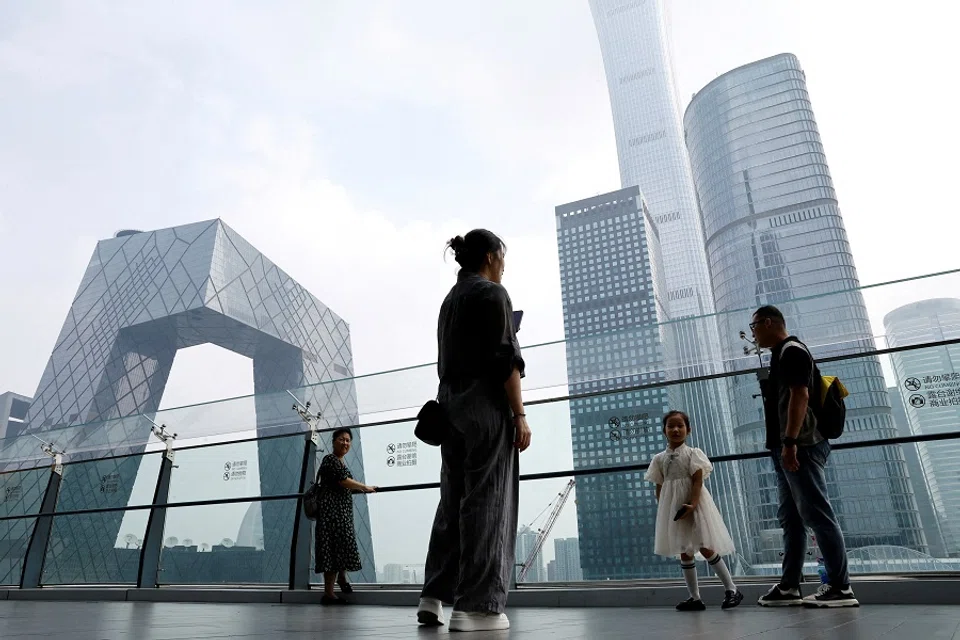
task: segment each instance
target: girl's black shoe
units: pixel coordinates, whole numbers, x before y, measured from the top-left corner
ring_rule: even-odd
[[[691,598],[677,605],[675,610],[682,611],[704,611],[706,608],[702,600]]]
[[[736,607],[741,603],[744,597],[742,593],[738,590],[734,591],[725,591],[725,598],[721,606],[722,609],[728,609]]]
[[[350,603],[346,600],[335,596],[331,597],[324,595],[321,600],[321,605],[345,605]]]
[[[354,592],[352,585],[347,581],[342,582],[338,581],[337,583],[339,587],[341,592],[346,594],[350,594]]]

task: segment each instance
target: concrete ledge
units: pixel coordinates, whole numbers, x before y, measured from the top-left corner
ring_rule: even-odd
[[[281,590],[259,589],[200,588],[196,589],[182,588],[160,588],[156,589],[131,589],[126,591],[127,600],[133,602],[230,603],[263,603],[278,604],[282,603]]]
[[[21,589],[8,591],[8,600],[27,601],[60,601],[83,602],[126,601],[126,590],[121,588],[41,588],[39,589]]]
[[[182,588],[137,589],[133,588],[78,588],[59,587],[35,589],[0,589],[0,600],[173,602],[192,603],[256,603],[302,605],[318,605],[322,596],[322,590],[294,591],[279,589]],[[622,607],[628,608],[651,607],[671,607],[688,597],[684,585],[664,584],[557,588],[525,588],[510,593],[509,607],[568,608]],[[940,578],[900,578],[853,582],[856,593],[862,605],[953,605],[960,601],[960,579]],[[359,587],[348,599],[359,605],[415,607],[419,599],[419,589],[384,589]],[[745,596],[744,605],[751,605],[770,588],[770,583],[745,583],[738,586]],[[701,586],[702,599],[709,605],[719,605],[724,596],[722,585],[708,583]],[[803,590],[805,594],[813,593],[816,584],[806,584]]]

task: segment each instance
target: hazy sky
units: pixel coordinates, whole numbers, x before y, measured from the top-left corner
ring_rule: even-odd
[[[0,7],[0,235],[3,239],[0,389],[32,395],[96,241],[122,228],[156,229],[219,216],[350,323],[357,372],[370,372],[434,359],[436,308],[454,278],[454,262],[443,260],[442,245],[452,235],[483,225],[504,235],[510,247],[505,280],[517,307],[526,311],[521,339],[526,344],[563,337],[553,209],[558,204],[619,188],[616,152],[600,53],[586,0],[490,0],[468,3],[437,0],[187,1],[5,0]],[[845,0],[689,0],[673,3],[675,63],[684,100],[720,72],[785,50],[797,54],[804,69],[861,279],[866,284],[956,267],[953,210],[960,131],[950,88],[956,60],[951,4],[929,0],[910,4]],[[198,347],[178,355],[164,407],[252,391],[250,362],[212,348]],[[870,308],[876,334],[882,316],[898,298]]]

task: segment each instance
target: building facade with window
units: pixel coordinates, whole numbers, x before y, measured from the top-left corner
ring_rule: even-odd
[[[560,262],[569,391],[573,395],[598,394],[570,400],[570,414],[575,469],[644,463],[665,446],[659,427],[661,415],[670,407],[666,387],[635,388],[666,381],[663,369],[663,340],[658,323],[658,307],[662,307],[663,275],[658,266],[659,244],[656,228],[636,186],[556,207],[556,221]],[[643,480],[642,471],[578,477],[576,483],[580,560],[585,580],[650,578],[675,574],[675,566],[653,555],[656,506],[653,486]]]
[[[914,435],[928,435],[957,431],[960,427],[960,343],[893,352],[891,356],[900,395],[910,433]],[[922,474],[942,536],[946,555],[960,558],[960,442],[953,440],[916,443]],[[888,342],[891,347],[960,339],[960,299],[940,298],[920,301],[900,307],[885,316],[884,325]]]
[[[683,131],[681,109],[673,66],[668,3],[662,0],[590,0],[607,80],[620,169],[622,187],[638,186],[657,231],[662,250],[657,262],[663,274],[662,305],[657,319],[663,326],[663,359],[661,365],[667,380],[681,380],[718,373],[724,370],[708,266],[704,252],[703,234]],[[671,407],[687,411],[696,430],[698,444],[712,457],[736,452],[729,401],[724,384],[717,379],[669,385],[668,392]],[[746,519],[739,478],[739,466],[718,465],[710,481],[710,489],[727,521],[738,549],[745,550],[753,543],[742,523]]]
[[[788,330],[807,342],[816,358],[861,353],[876,348],[864,300],[802,70],[795,55],[783,54],[745,65],[719,76],[695,95],[685,113],[684,125],[703,223],[705,245],[719,317],[721,347],[734,368],[756,366],[755,356],[747,360],[737,332],[747,328],[752,310],[764,304],[776,304],[787,317]],[[850,548],[884,545],[902,546],[924,553],[927,549],[901,448],[894,446],[834,453],[828,470],[829,489]],[[823,364],[823,373],[840,377],[850,391],[844,442],[897,437],[880,361],[874,356]],[[766,460],[745,462],[742,472],[752,538],[761,539],[780,530],[776,517],[777,495],[773,467]],[[764,427],[757,380],[747,374],[728,379],[738,445],[745,451],[764,447]]]

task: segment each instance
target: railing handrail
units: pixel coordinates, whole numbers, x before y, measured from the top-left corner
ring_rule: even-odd
[[[266,496],[256,496],[134,505],[58,511],[48,514],[35,513],[0,517],[0,522],[44,517],[51,518],[106,513],[160,509],[169,509],[230,504],[287,500],[298,500],[303,497],[299,492]],[[591,467],[519,475],[519,480],[524,481],[626,473],[646,470],[650,465],[643,463],[613,466]],[[832,450],[845,450],[960,439],[960,430],[942,433],[867,440],[832,444]],[[772,454],[768,449],[750,452],[715,456],[710,458],[713,463],[741,461],[766,458]],[[430,482],[378,487],[377,493],[389,493],[440,488],[440,482]]]
[[[679,379],[665,380],[601,390],[555,396],[524,402],[528,407],[646,390],[754,374],[762,370],[759,366],[747,369],[707,374]],[[826,357],[817,359],[818,364],[840,362],[881,356],[895,353],[960,344],[960,337],[938,341],[876,349],[860,353]],[[291,421],[291,425],[301,426],[297,430],[276,434],[237,439],[220,442],[193,444],[175,448],[178,452],[204,448],[298,436],[307,432],[307,427],[300,422]],[[317,430],[322,433],[331,432],[342,427],[354,430],[401,424],[414,421],[416,415],[409,415],[398,418],[329,427]],[[107,460],[162,453],[158,450],[110,455],[64,462],[64,466],[87,463],[99,460]],[[146,442],[140,444],[117,444],[116,448],[146,446]],[[17,464],[16,460],[0,461],[0,465],[9,464]],[[581,383],[569,382],[563,385],[553,385],[549,386],[568,386]],[[404,409],[390,409],[385,411],[399,411]],[[200,438],[213,436],[197,436]]]

